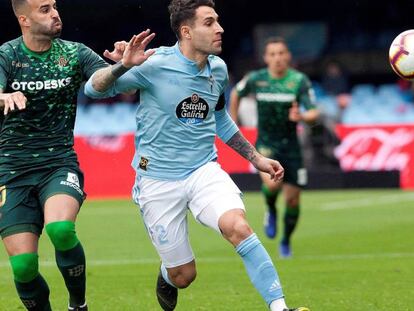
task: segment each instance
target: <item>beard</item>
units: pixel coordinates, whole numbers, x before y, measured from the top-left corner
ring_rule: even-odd
[[[62,30],[63,25],[61,21],[60,20],[54,22],[50,25],[37,24],[32,26],[32,33],[40,37],[51,39],[54,39],[60,37]]]

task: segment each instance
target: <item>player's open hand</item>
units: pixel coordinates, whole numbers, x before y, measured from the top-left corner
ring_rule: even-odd
[[[15,109],[22,110],[26,108],[26,105],[27,99],[22,92],[18,91],[17,92],[0,94],[0,108],[4,108],[4,115],[7,115],[10,111],[14,111]]]
[[[103,54],[105,57],[115,62],[117,62],[121,60],[125,51],[128,42],[124,41],[118,41],[114,43],[114,47],[113,51],[105,50]]]
[[[293,122],[297,122],[301,121],[302,117],[300,111],[298,103],[296,101],[294,102],[293,102],[291,107],[289,110],[289,120]]]
[[[257,169],[270,175],[270,178],[276,182],[282,180],[284,176],[284,169],[280,163],[279,162],[279,161],[268,158],[261,156],[257,159],[258,160],[251,163],[257,168]]]
[[[133,36],[126,46],[123,55],[122,61],[122,65],[127,68],[131,68],[131,67],[139,65],[146,61],[149,57],[155,53],[154,49],[145,50],[147,46],[152,40],[155,36],[155,33],[151,33],[149,29],[148,29],[136,35]]]

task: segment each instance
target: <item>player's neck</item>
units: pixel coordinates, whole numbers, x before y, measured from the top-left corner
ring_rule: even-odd
[[[51,46],[52,42],[53,41],[49,38],[42,37],[38,37],[34,35],[27,34],[23,34],[23,41],[26,47],[32,51],[35,52],[43,52],[49,50]]]
[[[282,71],[272,71],[272,70],[268,68],[268,72],[270,76],[271,77],[277,79],[283,78],[287,73],[288,70],[287,69]]]
[[[194,49],[190,46],[184,43],[184,45],[181,41],[179,44],[179,48],[182,54],[188,59],[195,62],[200,70],[204,68],[206,65],[208,59],[208,55],[201,53]]]

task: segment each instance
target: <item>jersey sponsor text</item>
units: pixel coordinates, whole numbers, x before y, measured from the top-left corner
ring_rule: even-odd
[[[58,79],[54,79],[42,81],[16,81],[11,84],[11,88],[16,91],[24,91],[28,90],[31,91],[35,91],[55,89],[62,88],[67,86],[70,85],[71,81],[71,77],[67,77],[67,78]]]

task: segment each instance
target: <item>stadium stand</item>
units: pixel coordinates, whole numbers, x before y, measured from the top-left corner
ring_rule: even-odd
[[[410,90],[403,90],[396,84],[384,84],[377,86],[370,84],[360,84],[353,87],[350,93],[350,101],[348,105],[342,113],[341,108],[338,104],[338,100],[336,96],[327,94],[318,82],[314,84],[317,101],[323,114],[328,118],[333,119],[338,123],[342,123],[347,125],[392,124],[409,123],[414,121],[414,105],[411,92]],[[75,134],[87,136],[100,135],[116,135],[133,132],[135,128],[135,113],[138,103],[117,102],[110,105],[96,102],[96,103],[78,105],[77,117],[75,129]]]

